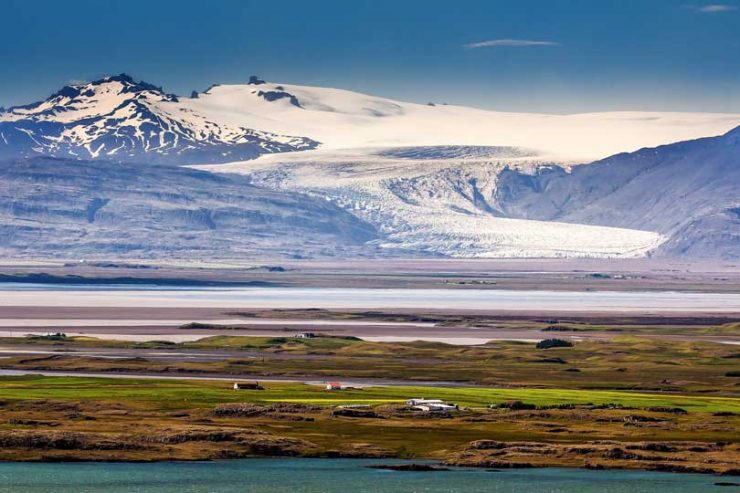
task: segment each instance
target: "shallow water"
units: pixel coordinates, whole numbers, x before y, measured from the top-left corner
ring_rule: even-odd
[[[697,493],[722,491],[712,483],[723,480],[714,476],[626,471],[593,471],[566,469],[509,470],[496,472],[475,469],[457,470],[446,472],[404,472],[370,469],[367,465],[382,462],[375,460],[324,459],[251,459],[249,460],[185,463],[128,464],[122,463],[76,463],[58,464],[0,463],[0,493],[221,493],[494,493]]]
[[[378,289],[356,288],[291,288],[269,287],[185,289],[99,286],[29,285],[7,283],[0,285],[0,306],[72,306],[83,307],[96,306],[119,307],[221,307],[244,308],[317,308],[338,309],[423,308],[502,310],[626,312],[740,312],[740,295],[736,293],[720,293],[653,291],[644,292],[628,291],[571,291],[472,289]]]

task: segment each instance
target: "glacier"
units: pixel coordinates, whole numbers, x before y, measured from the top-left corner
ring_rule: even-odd
[[[534,157],[520,157],[525,150],[489,148],[487,155],[482,148],[475,148],[474,157],[459,157],[471,149],[459,149],[458,157],[432,159],[436,149],[383,148],[349,151],[317,151],[266,156],[257,160],[214,166],[197,166],[203,170],[246,175],[257,186],[321,198],[336,204],[377,228],[383,235],[382,247],[391,250],[401,250],[456,257],[584,257],[623,258],[643,256],[664,241],[664,236],[650,231],[510,218],[496,211],[489,201],[496,191],[498,176],[503,170],[513,166],[524,172],[532,172],[549,164]],[[419,154],[424,157],[398,157]]]
[[[183,255],[307,257],[356,256],[535,257],[635,257],[656,255],[737,256],[738,150],[732,137],[720,137],[740,125],[740,115],[715,113],[621,112],[557,115],[498,112],[441,103],[409,103],[340,89],[272,83],[253,76],[246,84],[214,85],[187,98],[166,93],[163,89],[123,74],[67,87],[37,103],[0,110],[0,159],[8,185],[19,191],[0,197],[7,255],[34,255],[66,248],[70,255]],[[209,201],[221,193],[210,180],[160,170],[160,166],[195,168],[201,177],[212,175],[229,182],[229,205],[254,196],[271,197],[267,202],[254,202],[252,213],[281,196],[296,207],[295,218],[308,217],[299,204],[325,212],[321,233],[293,234],[294,249],[290,247],[290,206],[259,227],[213,220]],[[135,171],[151,180],[152,191],[167,197],[163,180],[186,181],[187,208],[126,221],[120,206],[144,211],[150,202]],[[96,194],[91,182],[70,180],[76,162],[83,177],[92,169],[101,174],[100,189],[110,180],[132,193]],[[147,237],[152,231],[172,229],[171,248]],[[70,189],[56,189],[48,178],[56,165]],[[113,218],[100,230],[101,223],[78,222],[85,215]],[[219,233],[211,236],[221,244],[208,245],[203,225]],[[115,249],[116,241],[125,242],[129,233],[135,238],[127,247]],[[12,177],[14,168],[24,169],[26,182]],[[157,199],[157,212],[166,210],[166,200]],[[39,166],[39,156],[59,158]],[[216,207],[221,218],[228,217],[221,205]],[[243,185],[245,198],[240,199],[237,187]],[[115,169],[126,170],[125,181]]]

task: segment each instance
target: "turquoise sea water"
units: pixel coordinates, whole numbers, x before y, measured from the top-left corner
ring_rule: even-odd
[[[567,469],[547,469],[490,471],[474,469],[457,469],[446,472],[405,472],[371,469],[365,466],[384,462],[374,460],[329,459],[251,459],[229,461],[178,463],[171,462],[142,464],[130,463],[0,463],[0,493],[279,493],[583,493],[693,493],[734,491],[738,489],[715,486],[714,482],[734,480],[706,475],[655,473],[635,471],[594,471]]]

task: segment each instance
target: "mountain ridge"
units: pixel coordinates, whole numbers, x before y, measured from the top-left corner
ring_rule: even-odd
[[[252,159],[263,153],[292,151],[314,148],[319,144],[307,138],[284,136],[233,125],[221,125],[191,111],[187,115],[170,113],[164,109],[162,103],[178,104],[180,100],[177,96],[165,93],[161,88],[145,82],[138,82],[125,73],[84,84],[66,86],[41,102],[9,108],[0,113],[0,158],[47,156],[83,159],[105,159],[116,162],[146,162],[170,164],[183,164],[231,160]]]
[[[0,253],[6,258],[58,258],[67,260],[124,258],[185,259],[300,258],[363,257],[377,255],[377,234],[374,228],[333,204],[300,194],[271,191],[253,186],[243,177],[210,173],[179,167],[160,165],[144,166],[122,163],[112,166],[107,162],[38,157],[0,162]]]
[[[542,169],[526,176],[515,170],[505,170],[500,176],[496,202],[505,215],[520,218],[643,229],[658,232],[667,236],[667,241],[660,246],[657,253],[702,256],[740,257],[740,220],[732,211],[740,206],[740,126],[721,136],[704,138],[643,149],[634,153],[622,153],[587,165],[573,167],[570,172],[557,168]]]

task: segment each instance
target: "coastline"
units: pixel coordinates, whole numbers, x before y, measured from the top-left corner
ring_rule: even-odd
[[[672,447],[664,442],[648,442],[635,444],[630,442],[590,442],[569,444],[570,449],[595,449],[594,445],[610,447],[604,450],[613,456],[585,457],[576,455],[553,458],[551,452],[558,447],[540,442],[497,442],[502,448],[513,447],[530,447],[543,449],[542,455],[529,457],[529,461],[512,461],[493,457],[472,459],[468,457],[441,458],[434,456],[409,456],[387,453],[381,450],[373,451],[342,451],[330,450],[303,454],[283,453],[274,454],[230,453],[195,455],[191,457],[174,457],[168,454],[143,458],[134,456],[118,455],[110,457],[82,456],[77,454],[53,453],[36,457],[10,458],[0,455],[0,462],[5,463],[155,463],[178,462],[210,462],[223,460],[274,459],[376,459],[431,463],[437,466],[488,470],[511,469],[540,469],[547,468],[616,471],[620,470],[712,475],[720,477],[740,477],[740,467],[718,467],[703,460],[692,462],[675,463],[675,459],[684,460],[680,455],[673,458],[674,462],[663,462],[650,458],[635,459],[628,456],[632,453],[623,451],[636,447],[644,449]],[[691,448],[707,448],[716,447],[715,443],[691,443]],[[734,446],[733,454],[740,453],[740,447]]]

